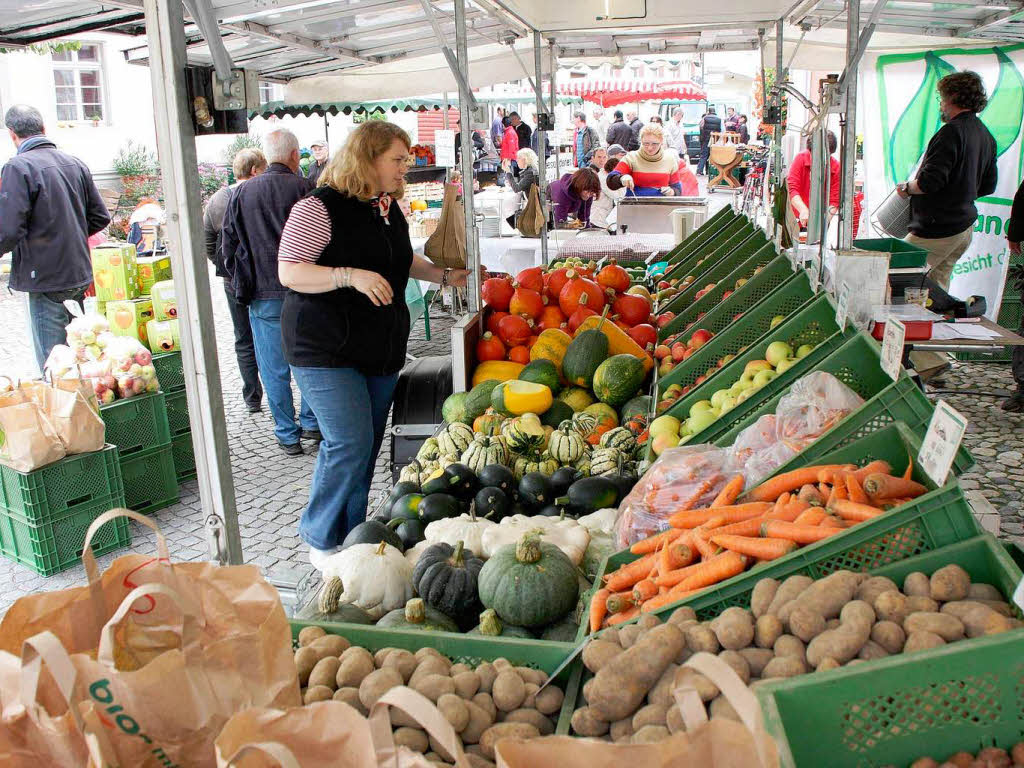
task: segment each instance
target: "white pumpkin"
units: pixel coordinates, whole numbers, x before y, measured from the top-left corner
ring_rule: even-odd
[[[355,544],[327,558],[323,570],[324,582],[336,575],[341,581],[344,588],[339,603],[353,604],[363,609],[375,620],[392,610],[403,607],[414,594],[412,581],[413,569],[401,551],[385,542],[378,543]]]
[[[417,561],[424,550],[431,545],[431,542],[425,541],[421,541],[411,548],[406,550],[404,554],[405,558],[413,568],[415,568]]]
[[[614,533],[616,520],[618,515],[618,509],[612,508],[605,508],[591,514],[579,517],[576,521],[584,527],[593,535],[604,535],[609,536]]]
[[[508,544],[516,544],[526,532],[538,531],[541,541],[557,546],[576,566],[581,563],[590,540],[590,532],[575,520],[541,516],[514,515],[504,519],[492,528],[486,529],[483,535],[483,557],[488,558],[501,547]]]
[[[483,538],[486,531],[498,527],[497,523],[478,517],[471,512],[454,518],[444,519],[432,522],[427,525],[425,531],[425,539],[428,544],[446,543],[453,547],[461,540],[465,549],[469,550],[479,557],[484,558],[484,551]]]

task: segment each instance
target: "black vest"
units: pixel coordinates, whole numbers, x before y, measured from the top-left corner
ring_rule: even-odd
[[[404,366],[410,321],[405,295],[413,254],[406,221],[397,203],[391,205],[387,223],[374,204],[346,196],[327,186],[321,186],[310,194],[324,203],[331,220],[331,239],[316,263],[322,266],[346,267],[377,272],[387,279],[393,291],[393,303],[378,307],[353,287],[316,294],[288,291],[282,310],[281,323],[285,354],[289,364],[301,367],[352,367],[367,375],[384,375],[396,373]]]

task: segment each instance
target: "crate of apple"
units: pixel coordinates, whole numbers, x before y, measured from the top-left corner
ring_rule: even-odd
[[[665,376],[677,366],[688,359],[699,349],[709,342],[715,336],[709,331],[699,328],[686,343],[679,341],[674,341],[670,343],[663,343],[654,348],[654,356],[658,363],[659,376]]]

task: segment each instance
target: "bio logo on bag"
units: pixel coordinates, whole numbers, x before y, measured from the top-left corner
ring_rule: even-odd
[[[89,692],[92,699],[104,708],[100,710],[99,718],[103,725],[113,730],[115,727],[128,736],[135,736],[142,740],[148,745],[153,745],[153,740],[147,735],[141,732],[141,727],[136,720],[124,712],[122,707],[114,703],[114,695],[110,688],[110,681],[106,679],[101,679],[92,683],[89,687]],[[182,768],[167,756],[162,747],[154,746],[151,752],[165,768]]]

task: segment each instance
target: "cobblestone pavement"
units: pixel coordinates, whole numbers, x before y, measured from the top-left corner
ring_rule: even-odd
[[[240,382],[234,357],[231,326],[219,280],[213,279],[214,323],[211,330],[216,333],[243,550],[248,561],[264,568],[273,576],[298,574],[308,566],[307,550],[297,536],[297,520],[306,501],[316,451],[307,444],[307,455],[287,458],[277,447],[268,411],[250,416],[240,397]],[[1024,543],[1024,415],[1008,414],[998,408],[1002,398],[1014,387],[1008,364],[955,363],[946,388],[959,391],[931,395],[943,398],[971,420],[966,440],[979,465],[962,479],[965,490],[983,496],[993,507],[981,518],[988,529]],[[151,515],[168,539],[171,555],[178,560],[200,560],[208,557],[203,513],[194,479],[181,486],[179,503]],[[0,371],[30,372],[32,357],[25,319],[24,296],[11,294],[0,282]],[[0,594],[0,612],[19,596],[43,590],[58,589],[83,583],[85,573],[81,565],[46,579],[0,556],[0,581],[8,586]],[[415,324],[409,352],[416,356],[449,354],[451,319],[435,308],[431,318],[432,339],[426,342],[422,321]],[[377,464],[370,500],[390,487],[389,444],[386,439]],[[144,553],[154,551],[154,537],[148,528],[132,521],[133,551]],[[99,559],[102,567],[120,553],[111,553]],[[984,502],[979,502],[975,511],[983,512]]]

